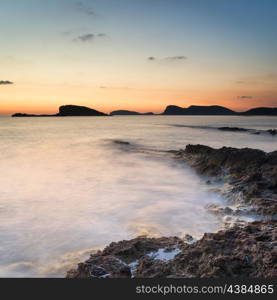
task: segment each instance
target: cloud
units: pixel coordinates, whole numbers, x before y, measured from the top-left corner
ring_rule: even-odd
[[[78,41],[85,42],[91,41],[95,38],[95,34],[89,33],[90,34],[86,34],[80,35],[74,39],[74,41]]]
[[[13,82],[6,80],[0,80],[0,85],[6,85],[15,84]]]
[[[79,11],[87,15],[95,17],[96,15],[97,17],[97,15],[93,9],[82,2],[77,2],[76,1],[75,6],[77,9]]]
[[[174,60],[172,61],[176,60],[174,61],[179,60],[185,60],[188,58],[185,56],[172,56],[170,57],[166,57],[165,60]]]
[[[252,96],[248,96],[242,95],[244,96],[237,96],[238,99],[251,99],[254,97]]]
[[[147,58],[147,60],[152,61],[180,61],[188,59],[186,56],[171,56],[163,58],[159,58],[152,56],[151,56]]]
[[[73,41],[82,42],[88,42],[92,41],[96,38],[103,38],[107,36],[105,33],[97,33],[99,34],[87,33],[89,34],[84,34],[80,35],[73,39]]]

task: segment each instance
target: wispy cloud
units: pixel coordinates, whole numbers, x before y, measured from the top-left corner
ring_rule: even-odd
[[[148,57],[147,60],[152,61],[181,61],[189,59],[187,57],[182,55],[177,55],[179,56],[171,56],[162,58],[158,58],[153,56]]]
[[[170,57],[166,57],[165,60],[170,60],[174,61],[179,60],[185,60],[188,58],[185,56],[172,56]]]
[[[99,33],[98,32],[97,37],[106,37],[108,36],[104,33]]]
[[[80,35],[73,39],[73,41],[82,42],[88,42],[92,41],[96,38],[102,38],[108,36],[104,33],[100,33],[96,34],[92,33],[86,33],[88,34],[84,34]]]
[[[254,97],[252,96],[242,95],[244,96],[237,96],[238,99],[251,99]]]
[[[14,83],[8,80],[0,80],[0,85],[7,85],[14,84]]]
[[[95,38],[95,34],[90,33],[88,34],[79,35],[78,37],[74,38],[74,41],[78,41],[85,42],[91,41]]]
[[[92,7],[89,6],[82,2],[76,2],[75,5],[76,9],[82,13],[87,14],[85,15],[93,16],[93,17],[97,16],[97,15]]]

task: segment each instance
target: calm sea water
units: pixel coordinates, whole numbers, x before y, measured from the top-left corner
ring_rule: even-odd
[[[166,150],[183,148],[189,143],[199,143],[216,147],[224,146],[257,148],[266,151],[277,150],[277,137],[244,133],[223,132],[197,126],[217,127],[224,126],[232,126],[266,130],[277,127],[277,118],[271,117],[159,116],[125,116],[123,117],[79,117],[57,118],[0,118],[0,188],[0,276],[37,276],[63,276],[71,264],[87,257],[92,250],[103,247],[111,242],[134,237],[140,234],[159,235],[175,235],[182,236],[187,233],[199,237],[205,232],[218,230],[222,224],[217,218],[206,211],[204,206],[210,203],[220,204],[225,201],[217,194],[211,193],[204,181],[185,165],[162,153],[149,151],[143,152],[139,149]],[[113,143],[117,139],[131,142],[135,147],[130,147]],[[196,128],[182,127],[179,125],[194,126]]]

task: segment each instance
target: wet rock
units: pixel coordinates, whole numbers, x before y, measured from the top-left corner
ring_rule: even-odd
[[[130,262],[138,259],[150,252],[156,251],[161,248],[171,247],[175,247],[183,244],[182,240],[177,237],[172,237],[166,238],[168,237],[154,238],[147,238],[142,236],[128,241],[124,240],[117,243],[112,243],[102,251],[104,255],[113,255],[122,259],[127,262]]]
[[[77,270],[71,270],[67,272],[67,278],[98,278],[117,277],[126,278],[131,277],[131,271],[129,266],[125,263],[116,257],[109,255],[104,256],[99,254],[93,254],[90,259],[83,263],[78,264]]]
[[[226,131],[237,132],[244,132],[249,131],[248,129],[237,127],[219,127],[218,129],[222,131]]]
[[[266,131],[272,135],[276,135],[277,134],[277,130],[275,129],[270,129]]]
[[[120,140],[115,140],[113,141],[115,144],[126,145],[130,145],[130,143],[126,141]]]
[[[217,215],[230,215],[234,214],[234,212],[231,208],[227,206],[225,207],[214,204],[211,204],[205,207],[208,209],[209,213],[210,212]]]
[[[260,150],[247,148],[239,149],[227,147],[216,149],[202,145],[189,145],[183,150],[176,152],[175,157],[182,158],[200,174],[216,178],[220,178],[231,186],[228,192],[224,192],[228,199],[237,199],[239,195],[241,200],[254,208],[259,214],[268,215],[277,215],[277,151],[266,153]]]
[[[154,256],[150,258],[149,254],[157,251],[162,248],[169,251],[173,249],[182,247],[184,243],[179,237],[175,237],[148,238],[143,236],[130,240],[124,240],[117,243],[113,242],[102,251],[98,251],[96,254],[92,254],[88,260],[78,265],[77,269],[68,271],[66,276],[69,278],[86,278],[91,277],[104,278],[108,277],[121,278],[128,278],[136,274],[136,270],[131,270],[132,266],[141,264],[141,259],[155,260]],[[138,260],[138,264],[134,263]]]
[[[195,242],[197,240],[191,236],[192,235],[186,234],[183,239],[185,242],[190,244],[191,243]]]
[[[118,243],[112,243],[104,250],[93,255],[86,262],[79,264],[76,270],[72,270],[67,273],[67,278],[124,278],[133,276],[139,278],[149,278],[166,277],[170,278],[191,277],[264,277],[268,278],[277,276],[277,232],[276,221],[272,220],[248,223],[247,226],[241,227],[236,226],[216,233],[207,233],[199,240],[192,244],[183,243],[179,238],[153,238],[141,237],[128,241],[122,241]],[[177,242],[180,252],[171,259],[164,261],[148,255],[149,248],[158,250],[161,246],[165,248],[168,241],[168,247],[173,248],[172,242]],[[136,267],[132,276],[129,263],[131,257],[137,259]],[[140,247],[146,246],[145,251],[137,250],[137,242],[140,241]],[[120,249],[130,249],[126,252]]]

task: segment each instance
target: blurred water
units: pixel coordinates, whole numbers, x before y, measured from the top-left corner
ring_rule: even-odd
[[[129,148],[112,142],[116,139],[126,140],[138,147],[160,150],[184,148],[187,143],[199,143],[217,147],[225,146],[258,148],[267,151],[277,150],[277,138],[269,135],[256,135],[195,128],[176,127],[172,125],[214,126],[212,127],[231,126],[259,129],[267,129],[276,128],[277,118],[270,117],[156,116],[118,117],[23,118],[0,117],[0,188],[0,276],[62,276],[71,263],[88,256],[92,249],[102,247],[111,242],[134,237],[140,234],[181,236],[188,233],[199,237],[205,232],[218,230],[221,224],[213,215],[208,214],[204,207],[208,203],[222,203],[220,196],[208,192],[205,184],[190,168],[166,155],[133,151],[125,151]]]

